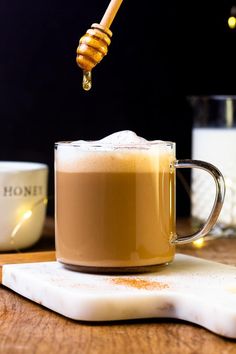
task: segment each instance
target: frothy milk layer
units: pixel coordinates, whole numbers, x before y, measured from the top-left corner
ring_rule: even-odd
[[[150,141],[138,136],[134,132],[126,130],[114,133],[100,140],[90,142],[81,140],[65,143],[58,144],[55,157],[56,171],[65,172],[137,172],[168,171],[171,163],[175,158],[175,153],[171,143],[167,143],[162,141]]]
[[[116,145],[134,145],[147,144],[148,142],[149,141],[144,138],[140,137],[135,133],[132,131],[127,130],[123,131],[119,131],[107,136],[97,142],[104,143],[108,143]]]

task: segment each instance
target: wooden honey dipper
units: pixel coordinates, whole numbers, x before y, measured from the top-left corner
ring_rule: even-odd
[[[109,29],[121,4],[123,0],[111,0],[100,23],[99,24],[95,23],[87,31],[85,35],[81,37],[77,51],[76,63],[82,68],[83,72],[83,89],[87,91],[91,88],[92,84],[91,77],[91,71],[103,58],[107,54],[109,46],[111,42],[112,33],[110,29]]]

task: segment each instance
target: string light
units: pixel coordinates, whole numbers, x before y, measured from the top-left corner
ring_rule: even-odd
[[[19,221],[14,228],[11,234],[11,241],[12,245],[14,243],[14,239],[16,235],[26,221],[31,218],[32,214],[33,214],[33,210],[38,206],[42,204],[47,204],[48,200],[45,196],[44,198],[42,198],[36,202],[35,202],[31,208],[26,210],[22,215]]]
[[[228,19],[228,25],[230,29],[235,29],[236,27],[236,6],[232,6],[230,10],[230,15]]]
[[[30,218],[32,215],[32,210],[27,210],[23,215],[22,219],[26,220]]]
[[[203,247],[205,242],[203,237],[201,238],[200,238],[197,240],[193,241],[193,245],[197,248],[202,248]]]
[[[228,25],[230,29],[235,29],[236,27],[236,18],[234,16],[230,16],[228,19]]]

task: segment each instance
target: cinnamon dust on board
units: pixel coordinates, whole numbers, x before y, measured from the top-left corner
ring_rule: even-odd
[[[169,288],[169,285],[165,283],[154,281],[149,281],[144,279],[136,278],[124,278],[118,277],[120,278],[114,278],[113,277],[112,282],[117,285],[122,285],[139,289],[152,290],[160,290],[164,289]]]

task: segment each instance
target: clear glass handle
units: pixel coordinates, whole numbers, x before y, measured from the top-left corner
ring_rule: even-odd
[[[175,244],[183,244],[191,242],[199,238],[205,236],[209,232],[216,222],[222,208],[225,194],[225,184],[223,176],[217,168],[211,164],[203,161],[195,160],[189,160],[179,160],[175,161],[174,166],[176,168],[198,168],[206,171],[211,174],[214,180],[216,188],[216,194],[213,207],[209,216],[205,223],[200,230],[190,235],[182,236],[177,235],[173,242]]]

